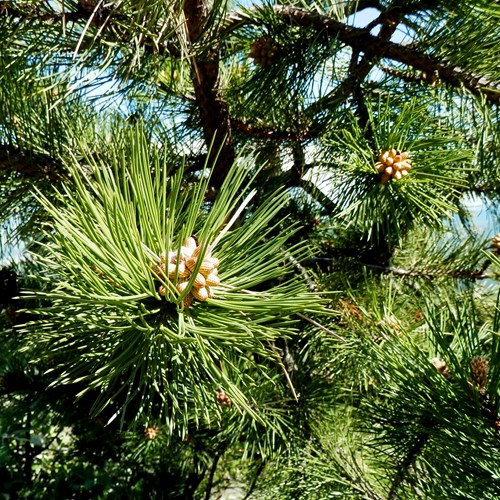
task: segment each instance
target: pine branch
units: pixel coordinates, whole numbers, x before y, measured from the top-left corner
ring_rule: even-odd
[[[224,453],[226,447],[224,446],[221,451],[217,451],[213,459],[212,466],[211,466],[207,483],[205,494],[205,500],[210,500],[213,486],[214,486],[214,479],[218,464],[220,460]]]
[[[100,36],[104,38],[106,33],[110,34],[112,38],[120,38],[126,34],[126,25],[131,22],[128,17],[107,7],[101,7],[96,9],[87,2],[83,1],[78,3],[77,9],[60,12],[46,11],[29,5],[29,7],[7,6],[0,4],[0,16],[13,18],[19,23],[30,23],[43,22],[51,26],[64,26],[68,23],[76,23],[96,27]],[[138,44],[147,54],[156,54],[167,57],[169,56],[180,57],[182,53],[177,42],[173,38],[160,41],[147,36],[142,38]],[[60,47],[61,52],[74,50],[68,47]]]
[[[33,483],[33,476],[32,478],[33,470],[33,451],[31,445],[32,416],[31,405],[32,401],[28,400],[26,407],[25,441],[24,448],[24,465],[23,470],[26,483],[29,489],[31,488]]]
[[[350,75],[343,91],[347,93],[352,93],[356,104],[356,109],[360,123],[364,129],[367,140],[372,144],[372,148],[375,149],[373,138],[373,134],[371,128],[366,126],[369,121],[369,116],[362,90],[361,85],[372,69],[379,60],[379,58],[372,55],[364,54],[358,63],[359,51],[353,51],[350,68]],[[392,36],[396,30],[400,22],[401,14],[394,13],[393,9],[384,12],[373,21],[374,25],[382,25],[377,37],[381,40],[388,41]]]
[[[11,17],[15,18],[19,21],[32,21],[36,20],[41,21],[48,21],[52,22],[57,21],[65,22],[88,21],[90,18],[90,22],[94,24],[99,24],[101,21],[100,16],[94,16],[91,20],[92,11],[87,11],[79,3],[76,11],[61,12],[45,11],[37,8],[33,5],[29,4],[24,8],[11,2],[6,6],[7,2],[3,2],[0,6],[0,15],[7,17]]]
[[[281,185],[288,187],[299,187],[301,188],[328,211],[332,212],[337,209],[336,205],[332,201],[332,200],[319,189],[314,182],[303,178],[314,166],[314,164],[305,164],[305,156],[301,145],[296,143],[291,146],[293,146],[293,162],[292,167],[289,171],[285,172],[281,175],[282,180]]]
[[[279,17],[288,22],[307,27],[313,27],[320,31],[324,31],[328,34],[336,37],[343,43],[367,55],[391,59],[427,73],[437,73],[443,82],[455,87],[465,86],[473,95],[484,95],[490,103],[500,103],[500,82],[494,82],[485,76],[473,74],[409,47],[378,38],[372,35],[365,29],[351,27],[326,16],[299,8],[276,6],[274,10]]]
[[[193,471],[189,473],[186,479],[182,498],[189,499],[193,499],[196,491],[198,487],[204,478],[206,471],[205,469],[201,470],[199,474],[195,471],[197,470],[199,461],[195,455],[194,462]]]
[[[357,106],[358,113],[364,126],[367,122],[368,118],[361,89],[361,84],[368,75],[374,66],[379,62],[380,58],[373,55],[364,54],[359,62],[358,61],[360,50],[354,50],[351,59],[348,77],[333,91],[317,101],[306,110],[306,114],[313,115],[327,108],[332,104],[344,101],[351,95],[354,95]],[[381,29],[377,37],[381,40],[388,42],[396,30],[404,12],[397,6],[393,6],[390,10],[384,12],[365,28],[369,32],[372,28],[380,23]],[[317,133],[322,127],[318,124],[312,129]]]
[[[251,24],[256,22],[252,15],[252,11],[260,9],[257,7],[250,7],[244,11],[240,10],[235,10],[231,12],[226,16],[222,30],[220,31],[220,35],[224,36],[244,25]],[[345,12],[346,16],[349,16],[368,8],[373,8],[381,11],[383,7],[378,0],[361,0],[357,2],[352,2]]]
[[[303,178],[308,171],[315,166],[312,164],[307,164],[301,174],[295,169],[291,169],[288,171],[282,173],[279,177],[279,184],[288,187],[300,187],[324,208],[328,212],[334,212],[338,208],[332,200],[320,190],[314,182]]]
[[[395,18],[400,19],[404,16],[414,14],[421,11],[435,10],[439,7],[439,3],[434,0],[422,0],[411,3],[395,0],[387,7],[380,6],[376,7],[372,6],[382,12],[382,14],[378,18],[374,20],[364,28],[369,31],[378,24],[380,24],[382,19]]]
[[[358,263],[368,268],[381,274],[390,274],[405,277],[418,277],[430,279],[443,277],[454,278],[459,278],[471,280],[496,279],[496,275],[484,272],[488,268],[492,261],[486,260],[481,269],[477,270],[467,269],[444,269],[440,268],[432,269],[404,269],[391,266],[384,266],[362,262]],[[341,264],[336,258],[328,258],[316,257],[307,260],[303,265],[322,264]]]
[[[190,59],[193,84],[195,92],[195,97],[200,113],[205,141],[208,148],[212,144],[209,155],[209,162],[214,165],[212,177],[212,182],[217,188],[221,185],[227,173],[235,158],[235,154],[232,139],[232,132],[227,105],[221,95],[219,87],[219,53],[217,48],[212,48],[200,57],[194,57]],[[208,9],[208,4],[206,0],[187,0],[184,4],[184,11],[189,38],[192,43],[196,42],[203,30],[203,26],[206,21]]]
[[[273,140],[296,141],[300,141],[309,139],[315,137],[316,135],[312,129],[306,129],[294,131],[273,129],[262,127],[258,127],[239,119],[231,118],[230,122],[233,129],[241,131],[253,137]]]
[[[366,9],[368,8],[372,8],[376,9],[380,11],[383,7],[378,0],[360,0],[356,2],[352,2],[346,12],[346,15],[350,16],[351,15]]]
[[[266,464],[266,460],[262,460],[259,464],[256,471],[253,476],[252,481],[248,490],[243,500],[248,500],[252,495],[254,491],[257,484],[258,480],[262,473],[264,469]]]
[[[28,178],[47,178],[51,180],[59,180],[62,176],[62,168],[51,156],[37,153],[27,153],[16,147],[9,145],[0,145],[0,171],[14,171],[23,177]]]
[[[408,71],[404,71],[393,68],[381,67],[380,69],[385,73],[391,76],[398,78],[403,81],[410,83],[435,85],[439,83],[439,80],[435,73],[429,74],[425,72]]]

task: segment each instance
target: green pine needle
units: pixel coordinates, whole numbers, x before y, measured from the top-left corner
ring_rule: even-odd
[[[129,146],[107,166],[88,159],[91,168],[72,167],[73,185],[65,185],[52,200],[39,194],[39,199],[52,219],[46,241],[38,258],[53,286],[50,292],[27,294],[50,303],[40,313],[40,319],[26,326],[31,338],[27,348],[36,350],[58,375],[56,384],[78,383],[81,395],[97,391],[98,396],[94,409],[96,414],[107,408],[136,418],[145,413],[165,420],[172,431],[184,436],[189,426],[221,422],[222,410],[215,402],[215,392],[221,388],[231,397],[233,411],[245,414],[262,424],[269,423],[269,416],[259,410],[259,402],[249,397],[254,379],[241,376],[248,371],[257,374],[281,373],[280,362],[270,344],[277,339],[296,334],[297,313],[316,310],[320,299],[307,291],[306,285],[293,277],[293,263],[308,253],[300,246],[284,249],[293,227],[274,237],[269,236],[276,227],[274,220],[287,201],[287,193],[279,193],[252,213],[249,209],[249,167],[239,160],[231,170],[212,205],[204,200],[211,169],[205,170],[196,184],[181,189],[182,169],[170,176],[167,160],[161,161],[157,152],[149,146],[139,129],[128,137]],[[220,286],[213,287],[214,297],[204,302],[194,300],[188,308],[182,305],[188,291],[180,294],[169,277],[159,278],[154,270],[162,254],[179,250],[183,241],[194,234],[201,248],[200,256],[188,286],[189,291],[204,253],[211,250],[220,262]],[[167,287],[164,297],[158,291],[161,284]]]

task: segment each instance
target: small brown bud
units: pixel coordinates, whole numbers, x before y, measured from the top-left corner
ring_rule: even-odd
[[[181,294],[185,291],[188,285],[188,280],[179,280],[176,286],[177,291]]]
[[[249,56],[253,59],[255,64],[264,67],[271,66],[279,48],[275,41],[269,37],[262,37],[250,44],[250,49]]]
[[[189,270],[189,271],[193,272],[196,266],[197,262],[197,258],[192,256],[186,260],[186,266]]]
[[[492,243],[491,246],[492,250],[496,253],[500,253],[500,234],[496,234],[492,239]]]
[[[489,364],[488,360],[481,356],[477,356],[472,359],[470,365],[473,378],[478,387],[482,389],[486,387],[488,382],[488,378]]]
[[[192,237],[188,237],[184,242],[183,246],[187,248],[192,252],[197,247],[197,243],[195,239]]]
[[[319,227],[321,225],[321,221],[319,217],[315,216],[311,218],[311,225],[314,227]]]
[[[200,253],[202,249],[203,248],[199,245],[194,248],[192,252],[192,257],[197,258]],[[205,257],[208,256],[208,251],[206,255],[205,256]]]
[[[201,264],[199,270],[199,272],[206,276],[207,275],[214,270],[215,267],[212,258],[205,258]]]
[[[177,271],[177,276],[182,278],[186,278],[189,274],[189,270],[188,270],[184,261],[182,260],[181,260],[177,263],[169,263],[168,268],[168,275],[170,279],[174,278]]]
[[[217,391],[215,397],[218,404],[222,407],[230,407],[232,406],[232,402],[230,398],[225,392],[223,389],[219,389],[221,390]]]
[[[354,316],[356,319],[361,320],[363,319],[361,312],[359,310],[351,300],[347,299],[339,299],[339,304],[344,312],[349,316]]]
[[[390,174],[384,173],[380,179],[380,183],[384,185],[385,184],[387,183],[390,178]]]
[[[78,2],[83,9],[84,10],[87,12],[92,13],[94,10],[97,4],[97,2],[93,0],[79,0]]]
[[[194,271],[198,265],[200,269],[193,280],[193,286],[182,302],[185,309],[190,306],[194,298],[201,301],[205,301],[209,298],[213,297],[213,292],[210,286],[216,286],[220,285],[220,281],[217,268],[219,264],[219,260],[215,257],[211,257],[211,250],[210,246],[205,246],[205,255],[201,263],[198,262],[202,248],[197,242],[194,237],[188,237],[184,242],[180,249],[176,251],[169,251],[168,255],[164,254],[160,255],[160,264],[156,264],[152,266],[152,271],[162,282],[167,276],[171,283],[175,285],[177,290],[181,295],[186,289]],[[160,295],[165,296],[167,292],[166,286],[162,284],[157,290]]]
[[[384,164],[385,164],[386,161],[389,155],[389,151],[385,151],[379,155],[379,161]]]
[[[193,286],[197,288],[201,288],[205,286],[206,284],[206,280],[202,273],[197,273],[193,283]]]
[[[206,277],[206,285],[211,286],[216,286],[220,285],[220,280],[218,276],[216,274],[212,273]]]

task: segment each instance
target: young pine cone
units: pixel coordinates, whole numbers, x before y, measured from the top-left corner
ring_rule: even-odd
[[[395,149],[390,149],[392,150],[382,152],[379,156],[379,160],[375,165],[375,169],[382,174],[380,182],[385,185],[389,179],[399,180],[407,175],[411,169],[411,162],[408,152],[401,152]]]
[[[249,56],[253,59],[255,64],[263,67],[267,67],[273,65],[273,60],[275,56],[278,51],[278,47],[272,38],[268,37],[262,37],[255,41],[250,45],[250,51]]]
[[[498,254],[500,254],[500,233],[499,233],[492,238],[492,251]]]

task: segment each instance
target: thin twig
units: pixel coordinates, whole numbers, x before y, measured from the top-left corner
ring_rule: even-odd
[[[211,496],[211,492],[213,487],[214,482],[214,478],[218,463],[223,453],[217,453],[214,458],[207,482],[206,490],[205,495],[205,500],[209,500]]]
[[[305,320],[309,322],[323,331],[327,333],[344,342],[346,342],[346,340],[342,337],[319,323],[312,319],[307,317],[300,313],[297,313],[298,316]]]
[[[388,495],[387,500],[394,500],[397,498],[397,494],[399,487],[409,472],[412,464],[413,464],[418,454],[420,453],[430,437],[430,433],[423,433],[420,437],[413,447],[412,446],[408,452],[408,454],[405,458],[400,464],[397,471],[392,484],[390,491]]]
[[[252,482],[248,491],[243,500],[248,500],[252,494],[254,490],[257,483],[258,479],[262,473],[266,464],[266,460],[262,460],[259,465],[256,471],[252,480]]]
[[[269,347],[270,345],[271,349],[277,357],[278,358],[278,362],[280,365],[282,369],[290,389],[297,404],[299,400],[290,377],[281,359],[281,357],[279,353],[276,349],[273,344],[269,342]]]
[[[476,270],[472,269],[414,269],[406,269],[390,266],[377,265],[359,261],[357,263],[371,270],[384,274],[389,274],[406,277],[419,277],[431,279],[438,277],[442,277],[461,278],[474,280],[491,279],[497,279],[496,273],[487,273],[483,271],[492,263],[487,260],[483,265],[481,269]],[[307,265],[319,263],[338,265],[337,259],[328,257],[316,257],[306,260]]]
[[[492,81],[489,77],[470,73],[459,67],[454,66],[434,57],[404,45],[381,39],[371,34],[365,29],[352,27],[342,23],[330,17],[304,9],[288,6],[275,6],[274,11],[283,20],[303,26],[311,27],[337,37],[339,41],[349,46],[354,50],[359,49],[367,55],[382,58],[388,58],[407,65],[416,69],[430,73],[437,72],[442,81],[454,87],[464,86],[474,95],[483,95],[491,103],[498,103],[500,99],[500,82]]]

